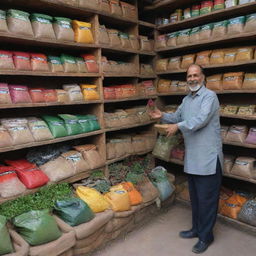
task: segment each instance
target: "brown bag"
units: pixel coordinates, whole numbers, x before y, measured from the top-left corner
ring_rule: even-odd
[[[256,73],[246,73],[244,77],[244,80],[242,88],[245,89],[250,89],[255,90],[256,88]]]
[[[195,57],[196,55],[194,54],[187,54],[189,55],[185,55],[182,57],[181,68],[183,69],[187,69],[192,63],[193,65],[195,61]]]
[[[135,6],[131,4],[124,2],[120,1],[121,6],[122,10],[123,16],[128,18],[137,19],[137,10]]]
[[[155,43],[155,47],[158,48],[163,48],[167,46],[166,41],[166,35],[159,35],[157,38],[156,42]]]
[[[167,70],[168,62],[169,59],[165,58],[167,59],[160,59],[156,61],[156,71],[162,72],[160,71],[165,71]]]
[[[140,50],[145,51],[151,51],[153,50],[152,45],[150,41],[147,36],[139,36],[140,42]]]
[[[118,30],[114,29],[107,29],[110,40],[110,45],[113,47],[118,46],[116,47],[121,47],[121,41],[118,35]]]
[[[237,51],[236,57],[235,61],[248,61],[253,59],[253,55],[254,47],[240,47],[242,48],[238,48]]]
[[[225,65],[227,63],[231,63],[235,62],[237,52],[237,48],[231,48],[229,49],[225,49],[224,52],[224,61]]]
[[[100,25],[99,28],[99,42],[100,44],[104,44],[108,45],[110,44],[110,40],[109,35],[105,26],[104,25]]]
[[[210,64],[223,64],[224,60],[224,50],[213,50],[210,58]]]
[[[137,50],[141,49],[140,48],[140,46],[138,38],[134,35],[130,34],[129,37],[129,41],[130,39],[132,49]]]
[[[234,163],[235,159],[235,157],[230,155],[225,155],[224,158],[224,171],[223,169],[224,173],[230,174],[228,173],[230,173]]]
[[[171,81],[169,80],[163,79],[159,79],[157,88],[159,93],[166,93],[170,92]]]
[[[215,74],[217,75],[208,76],[206,79],[207,82],[206,85],[207,88],[213,90],[222,90],[222,74]]]
[[[78,0],[78,6],[84,8],[90,8],[94,10],[97,10],[99,6],[99,1],[97,0]]]
[[[181,61],[181,56],[177,56],[179,57],[171,57],[169,60],[167,69],[170,70],[178,70],[180,69]]]
[[[247,136],[248,132],[248,127],[244,125],[232,125],[229,129],[227,134],[226,137],[226,141],[235,142],[245,143],[244,142]]]
[[[244,72],[235,72],[231,73],[225,73],[223,76],[223,89],[226,90],[237,90],[241,89],[243,82],[243,80]]]
[[[109,0],[99,0],[99,5],[100,3],[99,7],[100,5],[100,10],[108,13],[111,13],[110,4],[109,5]]]
[[[233,166],[231,170],[231,174],[242,177],[247,178],[251,178],[256,179],[256,172],[255,163],[256,159],[252,157],[238,157],[235,161]]]
[[[119,0],[109,0],[111,12],[111,14],[116,14],[114,15],[122,16],[122,10],[120,5]]]
[[[202,66],[206,65],[205,66],[210,64],[210,56],[212,51],[203,51],[198,53],[197,54],[197,55],[195,63]]]

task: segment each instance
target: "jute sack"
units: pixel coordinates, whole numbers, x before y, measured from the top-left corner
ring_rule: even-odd
[[[70,249],[63,253],[58,256],[73,256],[73,248]]]
[[[10,229],[9,230],[10,236],[13,242],[14,250],[15,250],[14,252],[9,254],[5,254],[5,256],[27,256],[29,251],[29,246],[27,242],[17,233],[14,230]]]
[[[110,233],[122,228],[123,227],[129,223],[134,221],[134,216],[133,214],[131,215],[126,217],[118,218],[114,217],[112,220],[107,223],[105,231],[108,233]]]
[[[135,220],[134,218],[135,224],[139,224],[144,222],[148,220],[156,213],[157,213],[158,210],[156,205],[154,201],[151,204],[142,208],[137,212],[135,214]]]
[[[110,138],[109,142],[108,140],[106,144],[107,158],[108,160],[117,158],[116,155],[115,142],[113,142]]]
[[[79,240],[87,238],[92,235],[97,231],[99,230],[113,218],[114,214],[112,210],[107,210],[105,211],[100,213],[96,213],[94,219],[86,223],[73,227],[72,227],[67,224],[62,220],[56,216],[54,216],[58,224],[65,232],[74,231],[76,239]]]

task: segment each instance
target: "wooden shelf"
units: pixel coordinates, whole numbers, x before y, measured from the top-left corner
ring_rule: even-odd
[[[139,51],[139,54],[142,55],[154,56],[157,54],[155,52],[141,51]]]
[[[58,3],[57,1],[47,0],[8,0],[8,4],[15,4],[17,7],[22,8],[25,6],[31,10],[36,11],[41,13],[45,13],[51,15],[61,15],[69,17],[70,15],[74,17],[79,17],[81,18],[86,16],[88,17],[93,15],[94,14],[98,14],[103,17],[106,18],[110,19],[117,22],[122,21],[123,23],[132,24],[137,24],[139,20],[135,19],[127,18],[122,16],[116,15],[114,15],[110,13],[102,11],[98,9],[83,8],[81,7],[69,5],[64,3],[65,2]]]
[[[135,72],[134,74],[128,73],[129,74],[125,73],[104,73],[104,77],[135,77],[135,78],[139,76],[138,72],[137,75]]]
[[[256,90],[227,90],[223,91],[215,91],[216,94],[239,94],[244,93],[255,94],[256,92]],[[178,92],[162,93],[157,93],[157,96],[168,96],[181,95],[185,95],[189,94],[189,91],[185,92]]]
[[[16,150],[33,147],[57,143],[65,141],[68,141],[80,138],[84,138],[95,135],[101,134],[105,131],[101,130],[97,130],[97,131],[90,132],[76,135],[69,136],[48,140],[38,142],[34,142],[23,144],[12,146],[8,147],[0,148],[0,153],[3,152],[13,151]]]
[[[116,47],[105,45],[101,45],[99,46],[102,50],[104,55],[104,52],[108,52],[112,53],[110,52],[116,53],[114,52],[126,53],[130,53],[137,54],[141,51],[139,51],[132,49],[122,48]]]
[[[189,94],[188,90],[187,92],[177,92],[163,93],[157,93],[157,96],[168,96],[181,95],[185,95]]]
[[[203,65],[201,66],[205,69],[215,69],[219,68],[234,67],[245,66],[252,65],[256,65],[256,60],[249,60],[251,61],[241,62],[236,62],[227,64],[211,65]],[[174,74],[182,73],[186,73],[187,70],[185,69],[178,69],[180,70],[175,70],[171,71],[169,70],[162,72],[156,72],[157,75]]]
[[[251,32],[249,33],[241,33],[224,37],[221,39],[199,40],[201,41],[200,42],[187,44],[174,47],[168,47],[161,49],[156,49],[155,51],[160,53],[165,52],[170,52],[180,50],[193,50],[196,48],[203,50],[203,48],[214,45],[217,43],[235,43],[244,41],[248,40],[252,40],[256,38],[256,32]]]
[[[151,23],[140,20],[138,22],[139,26],[141,26],[154,29],[156,28],[156,25]]]
[[[256,120],[256,115],[252,116],[244,116],[235,114],[231,115],[233,114],[226,115],[228,114],[220,114],[221,117],[230,118],[238,119],[249,120]]]
[[[52,184],[67,183],[72,183],[78,181],[82,179],[84,179],[90,176],[90,172],[91,173],[95,170],[86,170],[88,171],[78,173],[73,176],[70,177],[62,180],[58,182],[54,183],[55,182],[49,182],[48,185]],[[5,198],[1,198],[0,196],[0,204],[3,204],[4,202],[11,201],[23,196],[36,193],[39,189],[43,187],[42,185],[41,187],[40,187],[33,189],[28,189],[23,193],[16,196]],[[106,165],[103,166],[99,168],[102,168]],[[96,170],[99,169],[98,167]],[[47,186],[46,184],[45,186]]]
[[[129,129],[131,128],[144,126],[155,123],[157,121],[150,121],[148,122],[142,123],[130,125],[128,126],[123,126],[111,128],[105,129],[105,132],[117,131],[125,129]]]
[[[147,99],[154,99],[158,97],[156,96],[149,96],[145,97],[135,97],[131,98],[119,99],[108,100],[104,100],[104,103],[121,102],[128,101],[142,100]]]
[[[199,2],[196,0],[161,0],[156,3],[150,6],[145,7],[144,11],[152,11],[161,10],[167,8],[171,11],[171,10],[175,10],[176,8],[181,7],[181,8],[185,5],[194,4],[192,3]]]
[[[223,144],[227,145],[231,145],[247,148],[255,148],[256,150],[256,145],[252,144],[245,143],[233,142],[227,141],[223,141]]]
[[[147,154],[151,152],[152,152],[153,149],[149,150],[143,152],[131,154],[128,154],[121,157],[109,160],[106,161],[106,164],[109,165],[116,162],[121,161],[131,156],[136,155],[142,155]]]
[[[209,23],[227,19],[227,17],[232,17],[238,15],[236,16],[246,15],[254,11],[255,13],[256,9],[256,2],[251,2],[253,3],[250,3],[239,5],[229,8],[212,12],[208,14],[201,15],[197,17],[194,17],[176,22],[157,26],[157,29],[163,31],[171,31],[184,29],[193,26],[193,27]]]
[[[155,75],[139,75],[139,78],[142,79],[155,79],[158,77]]]
[[[79,102],[65,103],[29,103],[11,104],[0,104],[0,109],[5,109],[18,108],[22,108],[39,107],[43,107],[60,106],[64,106],[81,105],[86,105],[90,104],[103,103],[103,101],[101,100],[96,100],[94,101],[83,101]]]

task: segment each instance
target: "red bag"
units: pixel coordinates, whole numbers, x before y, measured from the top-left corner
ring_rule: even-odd
[[[11,98],[12,99],[12,103],[31,103],[32,101],[29,94],[27,86],[17,85],[9,85],[9,89]]]
[[[93,73],[97,73],[99,72],[99,68],[98,64],[96,60],[96,57],[92,55],[82,55],[83,59],[84,57],[85,64],[87,68],[88,72]]]
[[[49,180],[48,176],[37,167],[36,165],[29,162],[25,159],[19,159],[21,160],[16,160],[14,161],[10,160],[6,160],[5,162],[10,165],[14,168],[15,168],[18,176],[22,183],[29,189],[31,189],[39,187],[45,185]]]
[[[36,88],[34,89],[29,89],[29,92],[33,103],[38,103],[45,102],[43,90],[45,90],[40,88]]]
[[[123,98],[135,97],[136,95],[136,89],[134,85],[130,84],[127,84],[119,86],[123,89]]]
[[[146,96],[149,96],[156,95],[156,88],[155,88],[152,80],[146,80],[148,81],[143,81],[142,83],[142,87],[144,87],[145,92]]]
[[[32,70],[31,64],[30,61],[30,54],[29,54],[25,52],[13,52],[13,58],[15,66],[17,70]]]
[[[45,89],[43,90],[44,98],[45,102],[57,102],[57,97],[56,90],[52,89]]]
[[[31,66],[33,71],[49,71],[49,68],[46,55],[45,54],[37,53],[32,53],[30,54],[31,60]]]
[[[123,88],[119,85],[117,86],[111,86],[113,87],[115,91],[116,99],[120,99],[124,98],[123,95]]]
[[[172,149],[170,157],[176,159],[182,160],[183,162],[185,153],[184,147],[180,146],[178,146]]]
[[[116,98],[115,89],[112,87],[105,87],[103,88],[104,94],[104,99],[114,99]]]

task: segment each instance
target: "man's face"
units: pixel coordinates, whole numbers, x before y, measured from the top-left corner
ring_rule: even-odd
[[[204,76],[201,72],[200,68],[197,66],[192,66],[188,69],[187,74],[187,83],[192,87],[194,87],[198,85],[198,84],[200,85],[202,84],[204,80]]]

